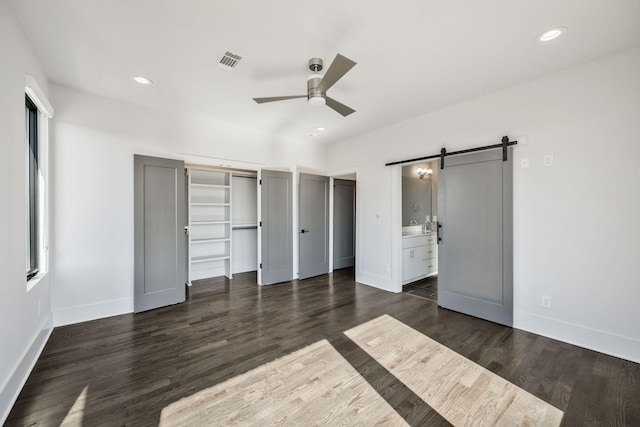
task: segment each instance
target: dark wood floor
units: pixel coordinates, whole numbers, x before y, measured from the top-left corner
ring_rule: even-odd
[[[80,394],[86,389],[86,407],[82,425],[157,425],[162,408],[173,402],[322,339],[326,337],[410,425],[447,425],[446,421],[431,410],[404,385],[389,375],[341,333],[346,330],[383,314],[390,315],[564,411],[563,426],[640,426],[640,365],[529,333],[501,326],[440,308],[432,301],[403,294],[392,294],[354,283],[352,270],[346,269],[327,276],[264,287],[256,286],[254,273],[236,275],[234,280],[212,279],[193,286],[187,303],[138,314],[128,314],[55,329],[7,420],[7,425],[59,425]]]
[[[431,300],[437,303],[438,291],[438,284],[437,275],[435,276],[431,276],[403,286],[403,292],[404,292],[410,295],[417,296]]]

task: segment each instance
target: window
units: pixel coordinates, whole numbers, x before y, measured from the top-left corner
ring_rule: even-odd
[[[40,192],[39,173],[38,126],[38,109],[28,96],[26,96],[25,116],[26,130],[26,210],[27,214],[26,233],[26,268],[27,280],[29,280],[37,275],[39,271],[40,245],[40,240],[41,232],[39,224],[40,209],[39,196]]]
[[[48,268],[48,186],[48,121],[53,117],[54,111],[46,96],[34,78],[29,75],[25,75],[25,164],[25,253],[27,291],[33,288],[45,274]]]

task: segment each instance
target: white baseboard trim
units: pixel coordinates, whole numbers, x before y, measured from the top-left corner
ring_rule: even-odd
[[[640,363],[640,340],[603,331],[535,314],[517,310],[514,327],[520,329],[550,338],[634,362]]]
[[[17,398],[28,378],[47,342],[53,329],[52,322],[52,316],[50,312],[42,323],[38,332],[33,339],[30,346],[26,349],[20,360],[13,370],[0,392],[0,425],[3,425]]]
[[[53,324],[55,327],[104,318],[133,312],[134,308],[134,298],[123,298],[91,304],[57,309],[53,311]]]
[[[356,282],[372,287],[390,292],[398,293],[398,291],[393,288],[390,278],[362,272],[358,271],[356,274]]]

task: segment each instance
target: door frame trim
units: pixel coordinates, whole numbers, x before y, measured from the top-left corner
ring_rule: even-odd
[[[391,242],[391,288],[393,292],[401,293],[403,288],[402,279],[402,187],[402,167],[409,164],[399,164],[390,166],[391,170],[391,220],[390,218],[392,235]]]

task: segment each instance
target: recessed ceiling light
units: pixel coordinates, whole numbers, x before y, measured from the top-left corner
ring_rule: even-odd
[[[326,130],[326,128],[322,127],[317,127],[317,131],[321,132]]]
[[[547,42],[555,39],[562,35],[566,31],[566,27],[558,27],[550,29],[544,32],[538,36],[537,40],[541,42]]]
[[[140,84],[145,85],[149,85],[153,83],[153,81],[148,78],[141,76],[132,76],[133,80]]]

